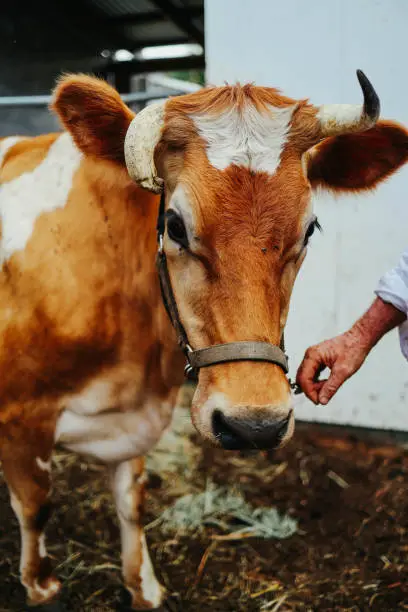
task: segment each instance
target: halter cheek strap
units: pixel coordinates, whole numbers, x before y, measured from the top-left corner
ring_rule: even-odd
[[[238,361],[260,361],[272,363],[279,366],[287,375],[288,371],[288,360],[284,350],[283,336],[281,347],[266,342],[248,341],[240,341],[215,345],[195,350],[190,346],[187,334],[181,321],[168,270],[166,255],[163,246],[163,240],[165,229],[165,195],[163,190],[161,196],[157,226],[158,253],[156,262],[163,302],[171,322],[176,332],[178,343],[186,356],[187,362],[185,373],[188,378],[194,380],[198,378],[199,369],[217,364]]]

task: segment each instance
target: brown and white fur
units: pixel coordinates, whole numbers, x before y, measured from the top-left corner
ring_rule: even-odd
[[[108,84],[88,76],[64,76],[56,89],[53,106],[65,128],[65,133],[0,141],[0,259],[0,458],[21,532],[21,578],[31,605],[55,599],[61,585],[52,574],[43,539],[50,506],[51,457],[55,443],[108,464],[122,533],[123,576],[135,610],[159,608],[165,596],[152,568],[141,522],[146,477],[143,456],[153,447],[170,421],[178,389],[182,382],[184,362],[161,300],[155,265],[158,195],[141,188],[129,177],[124,160],[124,141],[134,116]],[[165,242],[170,274],[181,317],[194,348],[237,340],[259,340],[278,343],[285,324],[293,282],[307,251],[307,231],[314,219],[310,193],[315,186],[344,191],[368,190],[407,161],[408,133],[395,123],[381,122],[366,132],[319,138],[318,111],[306,102],[290,100],[272,89],[236,86],[210,89],[167,101],[159,113],[162,122],[152,156],[157,173],[166,185],[167,204],[183,221],[189,246],[185,249],[166,234]],[[201,372],[192,412],[197,429],[211,443],[220,444],[212,422],[216,411],[250,429],[273,427],[275,422],[286,418],[288,425],[276,445],[285,443],[293,433],[292,402],[288,383],[281,369],[273,364],[244,362],[210,367]]]

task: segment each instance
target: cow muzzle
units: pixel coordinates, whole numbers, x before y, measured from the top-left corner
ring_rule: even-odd
[[[275,450],[284,446],[292,437],[294,430],[294,413],[291,398],[286,405],[264,405],[260,406],[246,405],[231,405],[223,394],[213,393],[202,406],[193,400],[192,413],[192,420],[199,433],[211,444],[229,450]]]
[[[229,450],[260,449],[258,450],[273,450],[282,446],[284,442],[292,435],[294,425],[293,410],[290,411],[288,416],[279,419],[267,418],[249,418],[243,419],[225,416],[221,411],[216,410],[213,415],[212,423],[214,435],[224,449]]]

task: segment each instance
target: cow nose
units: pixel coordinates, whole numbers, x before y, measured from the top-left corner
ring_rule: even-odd
[[[278,447],[287,431],[292,413],[292,409],[289,413],[288,417],[278,420],[256,419],[257,418],[246,419],[230,417],[223,414],[220,410],[215,410],[213,416],[213,432],[215,436],[220,442],[224,449],[231,450],[257,449],[264,450],[270,450]]]

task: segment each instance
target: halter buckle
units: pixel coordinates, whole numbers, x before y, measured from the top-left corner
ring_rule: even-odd
[[[192,367],[190,363],[187,362],[187,363],[184,369],[184,375],[187,380],[194,381],[196,382],[198,379],[198,373],[197,369]]]
[[[299,395],[303,393],[303,391],[300,385],[290,379],[289,380],[289,385],[290,387],[293,391],[294,395]]]

